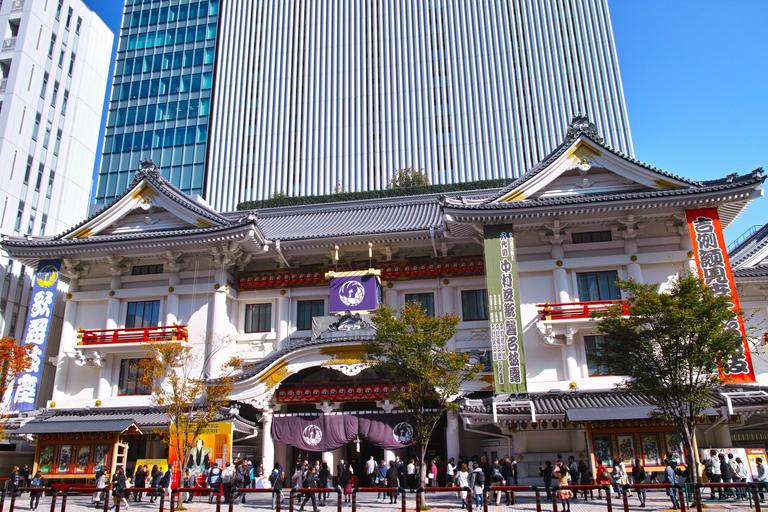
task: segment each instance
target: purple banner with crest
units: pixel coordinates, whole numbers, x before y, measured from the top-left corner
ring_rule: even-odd
[[[389,449],[396,449],[411,446],[414,442],[414,427],[408,420],[405,415],[391,414],[379,414],[375,415],[359,415],[359,433],[361,438],[378,447]]]
[[[360,275],[356,276],[333,277],[330,282],[330,313],[335,313],[347,311],[372,311],[376,309],[381,302],[381,287],[378,277],[374,275]]]
[[[356,415],[338,415],[296,416],[274,417],[272,421],[271,433],[273,439],[297,448],[309,451],[329,451],[343,446],[351,442],[356,438],[358,431],[358,419]]]

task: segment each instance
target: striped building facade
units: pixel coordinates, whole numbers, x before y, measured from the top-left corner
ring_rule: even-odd
[[[519,176],[547,155],[563,137],[573,113],[588,113],[610,145],[631,156],[633,149],[606,0],[519,0],[468,2],[449,0],[387,2],[374,0],[284,1],[233,0],[222,3],[217,13],[218,26],[208,128],[203,196],[217,209],[232,209],[241,201],[267,198],[274,194],[311,195],[384,188],[396,169],[411,167],[424,170],[431,183],[452,183]],[[142,157],[165,163],[168,152],[183,152],[161,143],[148,145],[121,147],[119,164],[102,165],[96,202],[108,201],[120,194]],[[200,180],[194,177],[190,187],[169,173],[168,177],[185,192],[200,193]],[[140,129],[167,130],[166,120]],[[136,57],[122,46],[118,59]],[[106,172],[114,176],[111,185],[101,184]],[[137,7],[127,5],[123,24],[130,16]],[[140,9],[151,9],[154,4],[142,3]],[[160,166],[168,174],[169,163]]]

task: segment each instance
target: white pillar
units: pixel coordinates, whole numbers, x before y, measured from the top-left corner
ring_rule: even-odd
[[[566,377],[571,382],[575,381],[581,378],[581,370],[578,364],[577,353],[575,344],[572,341],[564,346],[564,353],[566,361]]]
[[[397,309],[399,306],[399,292],[391,288],[388,288],[385,293],[385,302],[390,308]]]
[[[459,414],[455,411],[447,411],[447,421],[445,434],[446,438],[446,456],[448,460],[453,457],[456,462],[460,454],[459,421]]]
[[[290,332],[289,328],[290,322],[290,298],[289,291],[285,290],[287,295],[281,295],[278,301],[278,323],[277,330],[278,348],[288,347],[290,340]]]
[[[113,371],[114,358],[112,354],[104,356],[104,365],[100,368],[100,373],[98,385],[95,398],[99,399],[111,397],[112,393]]]
[[[442,310],[443,314],[455,312],[454,287],[450,285],[445,285],[441,288]]]
[[[394,461],[395,459],[395,453],[393,450],[389,449],[384,449],[384,459],[388,467],[390,461]]]
[[[680,239],[681,237],[680,246],[681,250],[687,251],[687,256],[684,262],[684,267],[686,271],[693,275],[697,275],[698,271],[697,269],[693,251],[692,241],[691,241],[687,226],[683,229],[680,229]]]
[[[175,291],[171,291],[171,287],[179,286],[180,280],[179,272],[177,270],[176,272],[172,272],[169,278],[169,293],[166,300],[166,318],[165,325],[170,326],[178,323],[178,316],[179,298]]]
[[[559,267],[553,270],[553,277],[555,292],[557,297],[557,301],[561,303],[567,303],[571,301],[570,296],[566,269]]]
[[[67,356],[78,342],[76,326],[78,305],[76,301],[65,297],[65,307],[58,354],[55,371],[54,382],[51,398],[54,401],[66,398],[66,391],[68,387],[69,366],[72,360]],[[79,292],[79,287],[78,279],[75,277],[70,277],[70,281],[68,289],[69,294]]]
[[[209,332],[206,338],[206,373],[208,377],[217,377],[221,372],[221,368],[226,362],[229,356],[227,348],[225,345],[227,306],[226,302],[227,298],[227,278],[226,267],[222,265],[218,265],[216,269],[214,290]]]
[[[265,474],[269,474],[274,465],[275,459],[275,444],[272,438],[271,432],[272,418],[272,413],[268,410],[263,410],[262,415],[261,422],[263,426],[262,447],[262,461]],[[285,461],[281,461],[284,471],[288,474],[285,463]]]
[[[331,474],[333,475],[335,471],[335,462],[334,451],[323,451],[322,454],[322,461],[325,461]]]
[[[119,319],[120,307],[120,303],[119,299],[115,298],[114,295],[115,290],[119,290],[122,286],[121,279],[119,275],[117,276],[113,276],[111,280],[110,293],[110,297],[108,301],[108,306],[106,324],[106,329],[117,329],[120,324]]]
[[[634,261],[627,266],[628,277],[633,280],[639,283],[644,283],[640,264],[639,264]],[[637,259],[638,246],[636,241],[633,239],[626,239],[624,246],[624,250],[626,254],[630,254],[633,260]]]
[[[724,424],[720,424],[713,429],[715,444],[716,448],[729,448],[733,446],[732,441],[730,430],[729,426]]]

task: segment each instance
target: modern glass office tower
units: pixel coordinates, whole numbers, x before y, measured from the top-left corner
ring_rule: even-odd
[[[214,66],[219,6],[219,0],[158,2],[127,0],[124,12],[96,197],[96,202],[109,202],[126,188],[142,158],[153,158],[170,180],[185,192],[203,195],[206,149]]]
[[[633,149],[606,0],[481,0],[411,0],[396,2],[369,0],[288,1],[280,0],[229,0],[223,3],[173,0],[169,3],[127,1],[104,154],[95,201],[107,202],[123,191],[142,157],[151,157],[182,191],[201,193],[216,209],[232,209],[243,200],[266,198],[278,192],[294,195],[325,194],[341,189],[354,191],[385,187],[395,170],[411,166],[425,171],[433,184],[518,176],[546,156],[563,137],[573,114],[587,113],[611,146],[632,156]]]

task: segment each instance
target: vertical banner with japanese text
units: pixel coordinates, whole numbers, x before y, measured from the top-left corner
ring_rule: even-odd
[[[46,349],[47,340],[53,315],[53,308],[62,260],[40,260],[34,279],[27,319],[22,340],[23,345],[31,347],[30,351],[32,362],[27,372],[18,376],[15,383],[11,406],[18,411],[25,411],[34,410]]]
[[[484,226],[484,253],[492,354],[492,361],[495,393],[526,393],[526,379],[520,306],[518,276],[513,234],[511,225]]]
[[[740,310],[736,287],[732,272],[724,239],[718,212],[716,208],[686,210],[686,215],[696,261],[699,273],[705,284],[711,288],[716,296],[729,295],[732,299],[732,305],[731,309],[735,312]],[[742,317],[735,314],[732,319],[726,323],[726,329],[737,331],[743,336],[743,346],[741,351],[721,366],[722,374],[732,383],[755,383],[756,379],[745,328]]]

